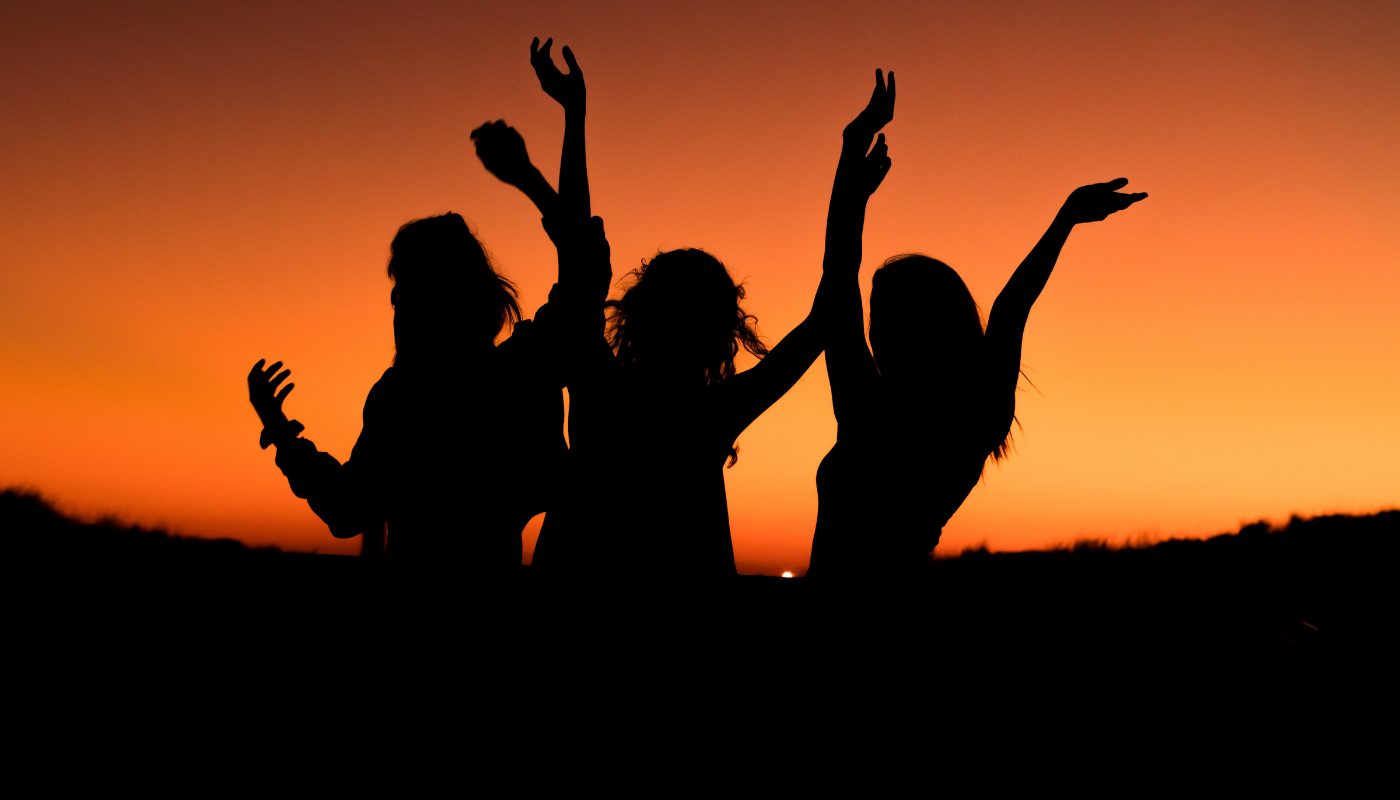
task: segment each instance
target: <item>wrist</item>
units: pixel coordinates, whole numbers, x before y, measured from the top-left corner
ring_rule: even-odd
[[[538,168],[531,164],[529,168],[521,174],[516,185],[523,190],[529,191],[538,189],[541,184],[547,184],[546,180]]]
[[[271,445],[281,446],[297,438],[304,429],[303,425],[295,420],[284,419],[265,425],[260,436],[260,448],[265,449]]]
[[[553,194],[553,189],[538,169],[532,167],[528,173],[522,176],[520,181],[515,186],[537,203],[544,194]]]

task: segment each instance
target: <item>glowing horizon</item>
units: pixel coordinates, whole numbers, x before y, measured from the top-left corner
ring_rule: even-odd
[[[1023,359],[1036,386],[1019,395],[1015,454],[988,474],[945,530],[941,550],[1034,548],[1084,537],[1207,535],[1294,513],[1367,512],[1400,504],[1400,322],[1400,101],[1400,9],[1392,4],[1175,3],[1137,9],[1101,3],[980,5],[735,4],[697,9],[617,2],[605,10],[532,3],[487,11],[454,5],[231,8],[52,6],[1,9],[4,270],[0,270],[1,485],[28,484],[78,514],[113,513],[137,523],[300,550],[356,552],[359,540],[333,540],[257,444],[258,425],[241,382],[258,357],[286,361],[298,386],[287,406],[319,447],[345,459],[359,431],[362,401],[393,353],[385,262],[392,233],[405,221],[453,209],[467,216],[532,315],[552,283],[555,256],[528,201],[479,167],[466,132],[501,117],[524,133],[535,163],[556,177],[563,116],[540,91],[526,60],[531,36],[551,36],[576,51],[589,85],[589,156],[594,209],[607,220],[616,278],[659,249],[700,245],[745,279],[761,331],[774,343],[806,315],[820,272],[823,222],[842,127],[864,103],[875,66],[896,71],[901,95],[888,135],[894,167],[869,207],[862,284],[888,255],[926,251],[960,271],[984,311],[1073,187],[1126,175],[1150,199],[1106,221],[1076,229],[1028,325]],[[802,574],[816,514],[815,469],[836,436],[823,361],[739,439],[741,460],[726,476],[739,570]]]

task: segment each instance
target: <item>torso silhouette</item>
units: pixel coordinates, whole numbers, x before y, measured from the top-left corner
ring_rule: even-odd
[[[514,571],[521,563],[521,530],[532,515],[543,512],[564,452],[561,384],[545,369],[539,325],[526,321],[518,324],[512,337],[500,345],[431,362],[405,359],[387,370],[366,399],[362,432],[348,460],[342,465],[304,438],[279,449],[277,459],[297,495],[304,498],[337,536],[350,535],[388,521],[387,557],[400,565],[449,571],[474,572]]]
[[[736,437],[733,402],[723,383],[687,392],[668,392],[625,373],[601,342],[594,380],[570,384],[570,467],[562,502],[547,515],[533,562],[543,567],[589,572],[604,571],[647,577],[721,576],[735,574],[723,472],[731,445]]]
[[[805,323],[793,331],[754,368],[706,386],[679,387],[650,380],[635,369],[622,366],[593,326],[590,343],[581,345],[568,383],[570,448],[558,502],[547,515],[532,563],[545,568],[574,574],[609,573],[668,580],[720,578],[736,574],[728,516],[723,469],[735,440],[749,424],[784,394],[807,369],[821,349],[815,329]]]
[[[987,402],[943,404],[897,389],[879,377],[863,401],[843,410],[836,444],[823,459],[817,473],[819,508],[808,576],[888,576],[891,570],[913,569],[927,562],[941,535],[941,529],[981,478],[984,461],[1005,435],[1011,415]]]

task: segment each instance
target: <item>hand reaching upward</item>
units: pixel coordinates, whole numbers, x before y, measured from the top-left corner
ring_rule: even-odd
[[[586,93],[583,75],[570,48],[566,45],[562,49],[562,55],[570,71],[566,74],[561,72],[553,61],[550,53],[552,38],[546,40],[543,46],[539,46],[539,39],[535,38],[532,42],[530,50],[530,59],[543,90],[564,107],[566,113],[583,113],[586,108]]]
[[[884,79],[882,71],[877,68],[875,86],[870,100],[867,106],[847,127],[844,132],[847,137],[863,137],[866,143],[882,128],[893,119],[895,96],[895,76],[892,71],[888,76],[888,83]]]
[[[523,139],[515,129],[499,120],[484,124],[471,132],[470,136],[475,145],[477,155],[489,172],[507,184],[519,187],[538,172],[531,162]]]
[[[1060,214],[1061,218],[1073,224],[1088,222],[1101,221],[1111,214],[1118,212],[1147,197],[1147,193],[1123,193],[1115,191],[1124,187],[1129,182],[1125,177],[1108,182],[1083,186],[1073,191],[1062,207]]]
[[[891,166],[884,134],[880,134],[873,148],[870,143],[879,130],[893,119],[895,92],[894,73],[889,73],[887,82],[881,69],[877,69],[875,86],[869,103],[844,130],[842,152],[838,166],[833,202],[839,197],[863,201],[869,198],[883,181]]]

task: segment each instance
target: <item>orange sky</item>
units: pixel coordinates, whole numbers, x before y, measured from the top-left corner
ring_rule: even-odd
[[[466,134],[485,119],[504,118],[519,128],[546,174],[556,173],[563,115],[539,90],[526,56],[534,34],[573,46],[588,76],[590,165],[595,212],[606,217],[618,275],[661,248],[702,245],[746,279],[762,331],[774,342],[805,315],[819,276],[824,215],[842,127],[864,104],[876,65],[898,73],[899,103],[887,133],[895,167],[869,207],[864,276],[892,253],[926,251],[960,270],[984,310],[1074,186],[1126,175],[1149,200],[1105,222],[1077,229],[1029,323],[1023,360],[1038,388],[1020,395],[1017,455],[989,473],[945,531],[942,552],[985,540],[996,549],[1037,547],[1082,536],[1201,535],[1264,516],[1377,509],[1400,500],[1400,4],[1378,3],[794,3],[677,9],[666,3],[358,4],[113,7],[6,3],[0,13],[0,484],[29,484],[80,513],[114,512],[137,522],[297,549],[350,553],[289,490],[258,438],[242,378],[256,358],[285,359],[298,386],[287,407],[322,448],[344,458],[356,438],[364,395],[392,357],[386,247],[401,222],[451,209],[468,216],[531,312],[544,300],[556,263],[530,203],[480,168]],[[804,570],[816,511],[815,467],[836,436],[822,362],[740,439],[742,459],[726,476],[740,571]]]

